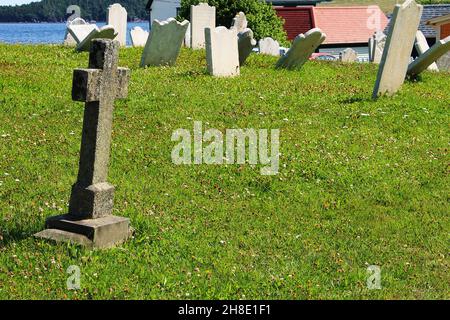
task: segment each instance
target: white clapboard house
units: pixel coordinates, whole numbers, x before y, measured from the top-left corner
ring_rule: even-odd
[[[149,0],[146,7],[147,12],[149,12],[150,16],[150,26],[152,21],[156,19],[160,21],[166,20],[172,17],[176,17],[181,6],[181,0]]]

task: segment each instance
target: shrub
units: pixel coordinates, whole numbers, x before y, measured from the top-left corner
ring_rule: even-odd
[[[179,18],[190,20],[190,6],[199,4],[201,2],[207,2],[208,4],[216,7],[216,13],[217,25],[221,26],[230,27],[233,19],[237,13],[241,11],[245,13],[248,21],[248,27],[252,29],[257,40],[266,37],[271,37],[276,40],[285,45],[287,44],[287,37],[283,27],[284,22],[282,18],[278,17],[272,6],[264,1],[256,0],[182,0]]]

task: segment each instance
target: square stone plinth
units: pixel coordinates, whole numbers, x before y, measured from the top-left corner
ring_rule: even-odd
[[[105,248],[109,248],[126,241],[129,237],[131,233],[130,228],[130,222],[128,218],[114,216],[110,216],[94,219],[78,220],[74,217],[69,215],[50,217],[46,222],[46,230],[35,234],[35,237],[52,240],[59,242],[70,242],[91,248],[101,249]]]

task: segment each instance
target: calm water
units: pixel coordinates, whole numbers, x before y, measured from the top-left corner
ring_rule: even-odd
[[[42,43],[51,44],[62,44],[64,39],[66,28],[66,23],[0,23],[0,42],[13,43],[27,43],[38,44]],[[140,23],[128,23],[128,28],[127,41],[129,46],[131,43],[129,32],[133,27],[138,26],[148,31],[149,27],[149,22],[144,22]],[[106,24],[104,23],[96,23],[100,27]]]

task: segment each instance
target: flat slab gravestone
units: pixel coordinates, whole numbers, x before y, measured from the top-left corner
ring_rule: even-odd
[[[280,58],[276,65],[276,68],[299,69],[308,61],[311,56],[320,45],[324,42],[326,38],[326,34],[322,32],[322,30],[318,28],[315,28],[308,31],[307,33],[298,35],[294,40],[290,49],[285,55]]]
[[[242,66],[253,51],[253,49],[256,45],[257,43],[255,39],[254,40],[254,35],[252,30],[248,28],[247,28],[242,31],[238,33],[238,44],[239,58],[239,62],[240,66]]]
[[[140,67],[151,66],[161,66],[166,65],[171,66],[175,64],[180,52],[187,29],[189,25],[189,21],[185,20],[181,23],[173,18],[169,18],[168,20],[161,22],[154,20],[152,26],[141,60]]]
[[[118,40],[121,46],[126,46],[127,32],[127,13],[126,9],[119,4],[116,3],[108,7],[107,20],[107,24],[113,26],[116,32],[117,32],[117,36],[116,40]]]
[[[79,45],[89,34],[95,30],[99,31],[98,27],[94,24],[86,24],[84,25],[69,25],[67,29],[68,33],[71,35],[75,42],[75,45]]]
[[[393,95],[400,89],[405,79],[415,39],[416,32],[418,28],[423,9],[423,5],[419,5],[413,0],[407,0],[401,5],[396,5],[394,11],[391,21],[391,27],[386,41],[386,45],[379,68],[378,74],[373,93],[374,99],[382,95]]]
[[[144,47],[148,39],[149,33],[140,27],[134,27],[130,32],[131,40],[133,47]]]
[[[64,45],[67,46],[76,46],[78,43],[69,31],[69,27],[72,26],[88,25],[88,23],[83,19],[79,17],[67,22],[67,26],[65,35],[64,40]],[[90,31],[86,34],[87,35]]]
[[[450,36],[446,37],[446,38],[439,41],[428,50],[424,54],[420,56],[409,65],[407,73],[409,77],[414,77],[418,75],[422,72],[426,70],[429,66],[441,57],[450,51]]]
[[[280,56],[280,47],[279,42],[269,37],[268,37],[261,39],[259,42],[259,53],[269,55],[276,56]]]
[[[210,6],[206,3],[201,3],[196,6],[191,6],[191,49],[205,49],[205,28],[209,28],[214,29],[216,26],[216,9],[214,6]]]
[[[222,26],[213,29],[209,28],[205,28],[206,52],[207,65],[209,74],[218,77],[232,77],[240,74],[238,46],[237,34],[235,29],[230,30]]]
[[[236,29],[236,30],[238,34],[241,32],[242,32],[247,29],[248,25],[248,22],[246,17],[244,13],[243,12],[239,12],[233,19],[232,24],[230,29]]]
[[[341,62],[348,63],[356,62],[358,58],[358,55],[356,51],[350,48],[347,48],[341,52],[339,57]]]
[[[424,53],[430,49],[430,48],[426,39],[422,31],[418,30],[416,33],[415,44],[416,51],[418,52],[419,56],[423,55]],[[428,70],[433,71],[439,71],[439,69],[436,63],[434,61],[428,68]]]
[[[78,51],[90,51],[91,46],[92,44],[92,40],[97,39],[108,39],[112,40],[116,38],[117,34],[115,31],[114,27],[109,25],[105,25],[100,29],[97,28],[93,30],[86,36],[84,40],[80,42],[76,49]]]
[[[100,39],[93,41],[89,58],[89,69],[74,69],[73,79],[72,98],[76,101],[85,102],[84,115],[78,177],[77,181],[72,188],[68,214],[49,218],[46,222],[46,230],[35,235],[37,237],[59,241],[66,241],[73,242],[93,248],[105,248],[110,247],[126,240],[129,235],[129,219],[120,217],[112,216],[114,192],[116,188],[107,182],[110,155],[113,112],[115,99],[127,98],[128,93],[129,69],[118,67],[118,53],[120,44],[116,41]]]

